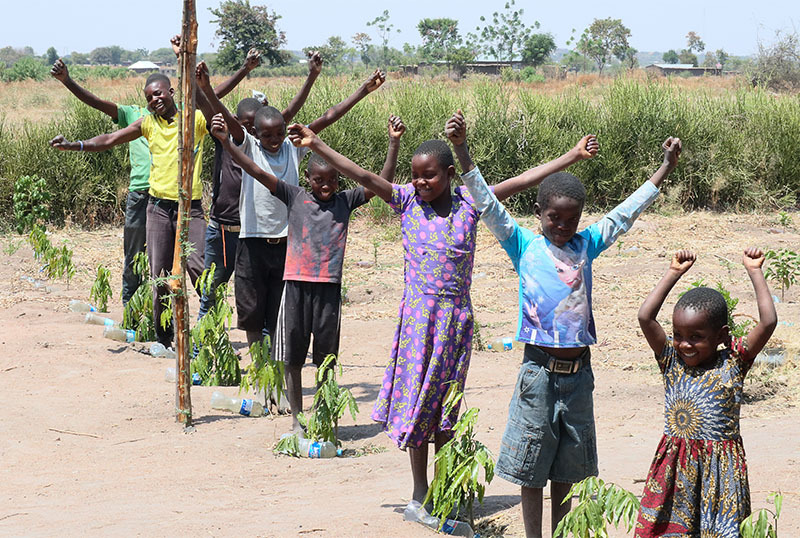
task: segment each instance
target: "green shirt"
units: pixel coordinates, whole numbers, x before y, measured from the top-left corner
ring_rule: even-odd
[[[151,161],[149,146],[147,141],[144,137],[140,137],[129,143],[129,155],[131,167],[130,182],[129,191],[135,191],[147,190],[149,187],[149,180]],[[135,105],[122,105],[118,107],[118,113],[116,123],[121,128],[126,127],[146,115],[151,115],[148,109]]]

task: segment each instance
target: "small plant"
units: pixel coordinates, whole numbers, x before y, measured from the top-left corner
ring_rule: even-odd
[[[380,239],[377,237],[373,237],[372,241],[373,249],[373,257],[374,267],[377,268],[378,266],[378,251],[380,247],[381,243]]]
[[[276,402],[280,402],[282,397],[285,393],[284,382],[284,362],[273,360],[270,355],[270,339],[266,336],[262,342],[254,342],[250,347],[251,362],[240,382],[240,392],[249,392],[254,389],[257,391],[264,390],[264,408],[269,410],[269,398],[273,397]]]
[[[766,509],[762,509],[757,512],[753,513],[740,524],[740,531],[742,538],[777,538],[777,534],[778,520],[781,513],[783,497],[781,493],[773,492],[768,497],[768,501],[774,503],[774,510]],[[770,522],[770,515],[772,520]]]
[[[122,328],[136,330],[136,341],[151,341],[155,339],[155,324],[153,318],[153,284],[149,274],[149,263],[146,253],[140,252],[135,256],[132,266],[133,272],[141,278],[141,283],[124,307]]]
[[[786,227],[791,226],[793,221],[791,216],[786,210],[781,210],[778,214],[778,222],[781,226]]]
[[[622,248],[624,244],[624,241],[620,240],[617,240],[616,245],[617,251],[617,255],[621,255],[622,253]]]
[[[766,260],[772,260],[764,272],[766,278],[777,281],[781,287],[781,300],[784,301],[785,291],[795,284],[800,278],[800,255],[796,252],[785,248],[778,251],[770,250],[765,255]]]
[[[110,271],[105,267],[98,264],[96,277],[90,291],[90,299],[96,303],[99,312],[108,312],[108,301],[113,295],[109,280],[110,276]]]
[[[624,523],[628,533],[633,528],[640,504],[636,496],[632,493],[612,483],[607,483],[596,477],[588,477],[580,482],[573,484],[564,501],[574,496],[578,496],[578,502],[572,509],[559,523],[553,536],[572,536],[576,538],[608,538],[608,533],[606,527],[609,522],[618,528],[620,523]]]
[[[13,204],[15,225],[18,233],[22,234],[38,225],[44,226],[45,221],[51,216],[48,206],[50,197],[45,180],[35,175],[30,177],[26,175],[19,178],[14,185]]]
[[[216,288],[215,303],[203,317],[197,323],[191,332],[191,338],[194,349],[199,350],[193,362],[193,371],[199,374],[204,385],[215,385],[230,386],[239,385],[242,379],[239,364],[239,358],[232,346],[227,332],[231,322],[233,311],[227,301],[227,284],[221,284]],[[198,286],[202,293],[208,294],[213,282],[214,267],[213,263],[211,268],[204,271],[198,281]]]
[[[342,375],[342,366],[332,364],[337,359],[333,354],[327,356],[318,369],[316,376],[317,388],[312,407],[313,411],[311,415],[307,417],[301,412],[298,416],[298,420],[305,429],[307,438],[314,442],[331,442],[337,447],[341,446],[338,436],[338,421],[348,409],[354,421],[358,412],[358,406],[350,390],[339,386],[337,380],[337,368],[338,375]],[[274,452],[294,456],[300,456],[298,438],[296,434],[283,437],[274,448]]]
[[[465,506],[469,519],[470,526],[474,528],[473,504],[476,497],[479,503],[483,502],[485,486],[479,479],[479,473],[482,467],[484,474],[484,480],[488,485],[493,479],[495,465],[491,451],[484,445],[475,439],[475,427],[479,412],[479,408],[469,408],[459,419],[453,427],[453,438],[440,448],[435,457],[435,474],[423,504],[433,501],[432,515],[440,519],[440,530],[448,516],[455,507],[459,511]],[[445,414],[449,414],[460,402],[463,396],[455,384],[451,384],[445,396],[444,405]]]
[[[16,253],[23,244],[23,240],[19,240],[13,241],[13,240],[8,242],[8,243],[3,249],[4,254],[11,256]]]

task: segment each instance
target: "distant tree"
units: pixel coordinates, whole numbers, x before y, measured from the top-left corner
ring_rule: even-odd
[[[370,65],[371,59],[368,53],[370,48],[371,37],[367,34],[363,32],[358,32],[351,39],[360,55],[362,63],[366,66]]]
[[[636,68],[638,65],[638,60],[637,56],[638,50],[633,47],[629,46],[622,51],[622,55],[619,59],[627,68],[632,69]]]
[[[152,62],[166,65],[173,65],[177,64],[177,59],[174,52],[171,47],[163,47],[152,51],[151,51],[147,58]]]
[[[390,18],[389,11],[385,9],[382,14],[365,24],[368,26],[377,28],[381,43],[381,61],[389,66],[389,57],[391,56],[388,45],[389,39],[393,31],[400,33],[401,29],[395,29],[394,24],[389,22]]]
[[[266,6],[251,6],[249,0],[223,0],[217,9],[209,8],[209,10],[217,19],[212,21],[218,25],[215,35],[222,39],[215,62],[216,66],[224,70],[233,71],[241,67],[250,48],[254,47],[260,50],[262,61],[267,60],[273,65],[281,65],[287,62],[278,50],[281,45],[286,43],[285,33],[277,29],[276,23],[281,17],[274,12],[270,12]]]
[[[330,36],[325,44],[318,46],[306,47],[302,50],[306,53],[315,51],[319,51],[324,62],[332,66],[338,66],[343,63],[344,57],[347,52],[347,44],[340,36]]]
[[[111,55],[111,63],[115,65],[120,64],[122,60],[122,56],[125,51],[122,47],[115,45],[108,47],[109,51]]]
[[[674,49],[670,49],[670,50],[666,52],[662,55],[662,59],[665,63],[672,64],[676,64],[680,62],[680,59],[678,54]]]
[[[78,51],[72,51],[69,56],[70,63],[77,65],[85,65],[90,62],[89,55],[84,53],[76,52]]]
[[[728,53],[727,53],[722,49],[718,49],[715,54],[716,54],[717,61],[721,66],[723,70],[725,66],[728,63],[729,57]]]
[[[686,49],[682,49],[679,55],[679,63],[684,64],[690,64],[696,67],[698,66],[698,60],[697,56]]]
[[[504,12],[495,12],[492,16],[492,22],[481,28],[475,28],[479,33],[479,39],[483,52],[500,61],[512,61],[517,57],[534,30],[539,28],[540,24],[536,20],[530,28],[521,20],[525,9],[514,10],[515,0],[510,0],[505,5]],[[480,20],[486,23],[486,17],[481,16]]]
[[[423,42],[421,49],[422,54],[427,60],[435,61],[446,60],[451,50],[459,46],[463,41],[458,30],[458,21],[453,19],[445,18],[426,18],[419,21],[417,27]]]
[[[465,46],[461,46],[449,50],[447,58],[448,65],[461,77],[466,71],[466,64],[474,60],[475,56],[476,56],[474,51],[471,47]]]
[[[715,68],[718,62],[715,52],[709,51],[704,55],[703,65],[704,67]]]
[[[687,43],[687,49],[689,53],[696,52],[703,52],[705,48],[705,44],[700,37],[700,36],[693,31],[691,31],[686,35]]]
[[[521,56],[522,62],[534,66],[538,66],[543,64],[549,60],[551,55],[556,49],[556,44],[552,35],[548,33],[538,33],[532,35],[527,39],[521,52]]]
[[[112,53],[109,47],[99,47],[94,49],[89,53],[89,57],[92,64],[107,65],[112,64]]]
[[[578,50],[594,60],[601,75],[606,64],[615,56],[622,61],[629,47],[628,40],[631,34],[630,30],[622,24],[621,19],[605,18],[607,19],[595,19],[591,25],[585,30],[577,45]]]
[[[47,64],[52,64],[58,60],[59,56],[55,48],[51,46],[47,49],[46,53],[45,58]]]
[[[35,54],[31,47],[17,48],[7,46],[0,49],[0,63],[5,64],[6,67],[10,67],[23,57],[33,57]]]

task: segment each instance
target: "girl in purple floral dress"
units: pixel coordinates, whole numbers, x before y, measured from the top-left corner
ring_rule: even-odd
[[[405,128],[394,115],[389,121],[390,144],[386,162],[380,176],[364,170],[330,148],[308,130],[298,125],[289,127],[290,137],[295,144],[310,147],[344,175],[358,182],[388,203],[401,218],[405,267],[405,288],[399,309],[399,321],[394,337],[389,364],[384,375],[372,418],[382,424],[389,437],[402,449],[409,449],[414,486],[412,502],[421,503],[428,490],[427,471],[428,445],[433,439],[437,451],[450,437],[450,431],[458,416],[458,408],[446,415],[443,408],[444,397],[451,384],[463,391],[470,359],[473,331],[473,317],[469,291],[472,275],[477,224],[480,216],[466,187],[451,188],[451,181],[456,174],[452,152],[446,142],[437,139],[423,142],[411,157],[412,181],[404,185],[393,184],[400,135]],[[569,152],[556,159],[496,185],[493,190],[500,200],[538,184],[548,175],[595,154],[597,150],[596,139],[591,135],[585,137]],[[466,125],[459,111],[459,128],[448,128],[448,135],[454,142],[466,136]]]

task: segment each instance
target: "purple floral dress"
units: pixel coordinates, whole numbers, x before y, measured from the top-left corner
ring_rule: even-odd
[[[402,450],[409,446],[416,448],[431,440],[435,432],[451,429],[458,416],[457,407],[447,416],[441,406],[451,382],[463,391],[470,359],[473,330],[473,317],[469,291],[474,258],[475,239],[479,214],[466,188],[458,187],[454,190],[450,216],[440,218],[429,204],[419,198],[411,184],[394,186],[390,207],[401,216],[402,240],[405,252],[405,289],[399,308],[399,321],[394,337],[390,359],[371,418],[383,424],[385,430]]]

